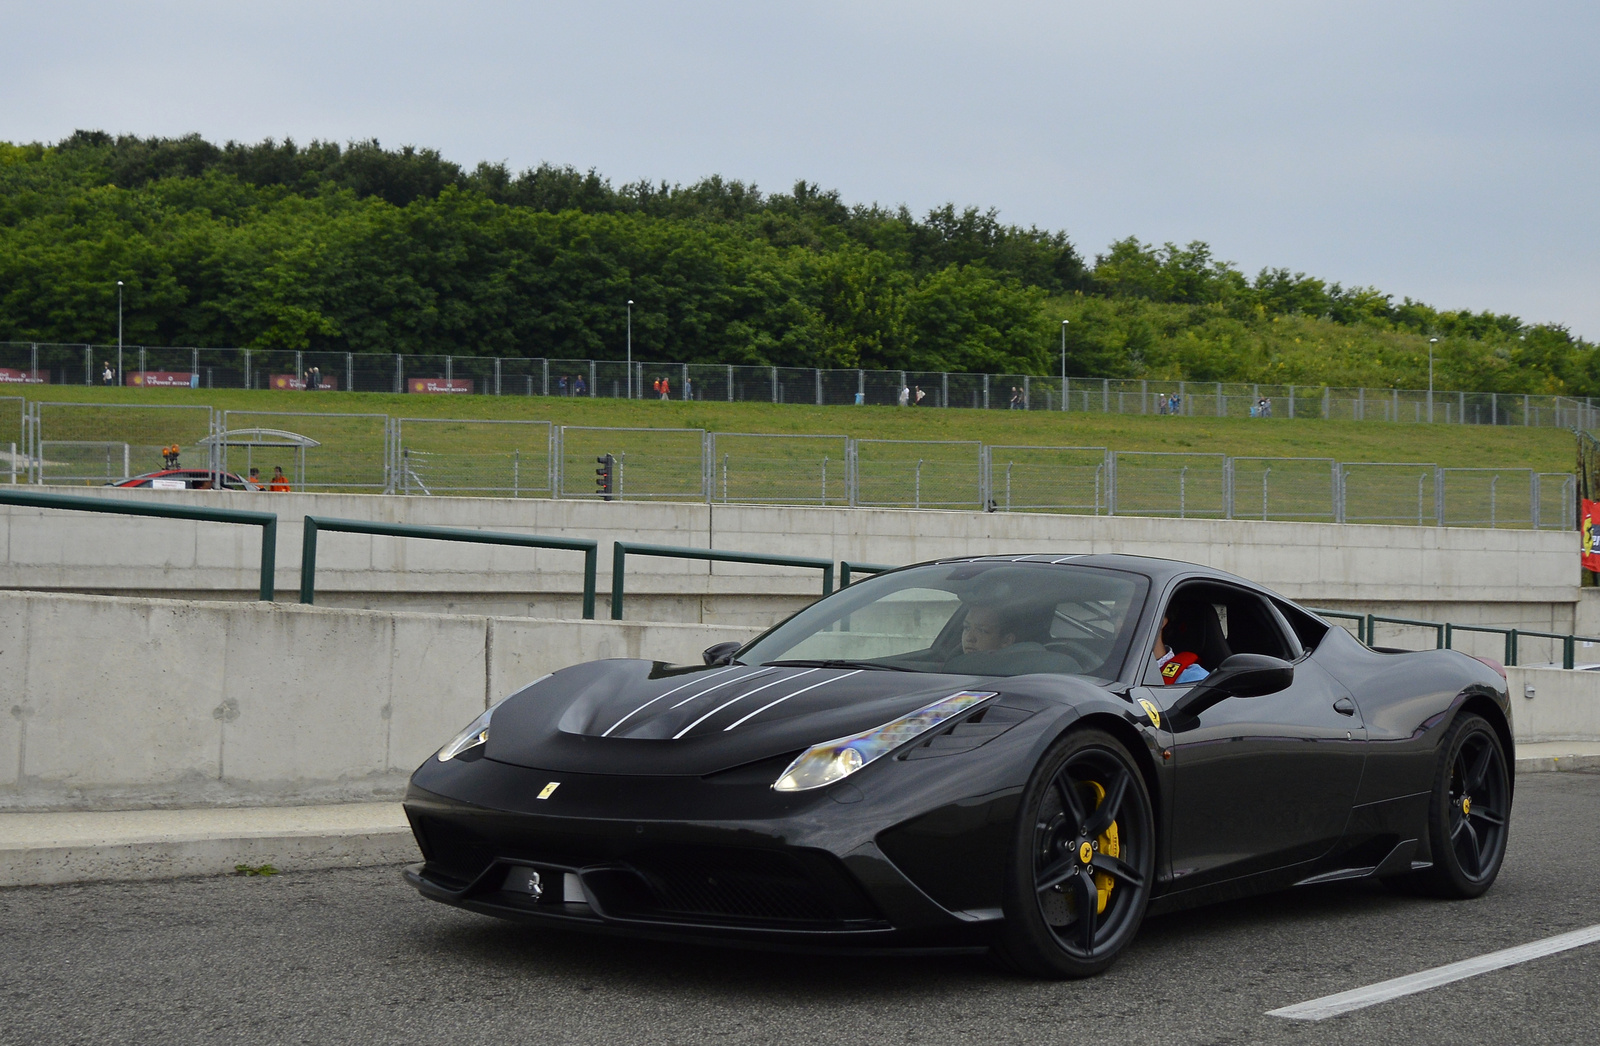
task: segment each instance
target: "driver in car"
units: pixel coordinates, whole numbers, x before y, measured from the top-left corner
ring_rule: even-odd
[[[976,605],[970,607],[964,619],[961,634],[962,654],[997,651],[1017,644],[1014,623],[1007,621],[997,606]]]

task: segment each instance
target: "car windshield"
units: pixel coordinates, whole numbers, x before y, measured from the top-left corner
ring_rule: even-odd
[[[744,664],[795,663],[916,672],[1010,676],[1041,672],[1115,678],[1120,672],[1148,585],[1144,577],[1119,571],[1059,564],[1007,560],[928,565],[890,573],[859,582],[807,608],[738,654]]]

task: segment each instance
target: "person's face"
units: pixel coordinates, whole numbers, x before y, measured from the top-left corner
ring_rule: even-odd
[[[962,631],[962,651],[968,653],[1000,650],[1015,642],[1014,634],[1007,632],[1002,634],[999,614],[995,609],[987,607],[972,607],[968,612],[964,620]]]

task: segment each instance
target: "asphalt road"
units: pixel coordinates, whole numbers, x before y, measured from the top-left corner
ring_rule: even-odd
[[[1600,1043],[1600,944],[1569,951],[1314,1024],[1267,1016],[1268,1010],[1600,923],[1600,774],[1527,775],[1519,782],[1509,857],[1497,885],[1483,900],[1451,903],[1395,897],[1373,886],[1324,887],[1154,919],[1112,972],[1088,983],[1044,983],[1005,976],[979,959],[815,958],[619,941],[528,930],[422,901],[389,869],[0,891],[0,1043],[103,1043],[587,1043],[1097,1043]]]

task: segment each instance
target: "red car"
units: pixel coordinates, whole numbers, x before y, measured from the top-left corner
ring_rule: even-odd
[[[264,485],[256,483],[230,472],[214,472],[203,469],[183,468],[171,468],[157,471],[106,484],[110,486],[158,489],[219,489],[260,491],[265,489]]]

